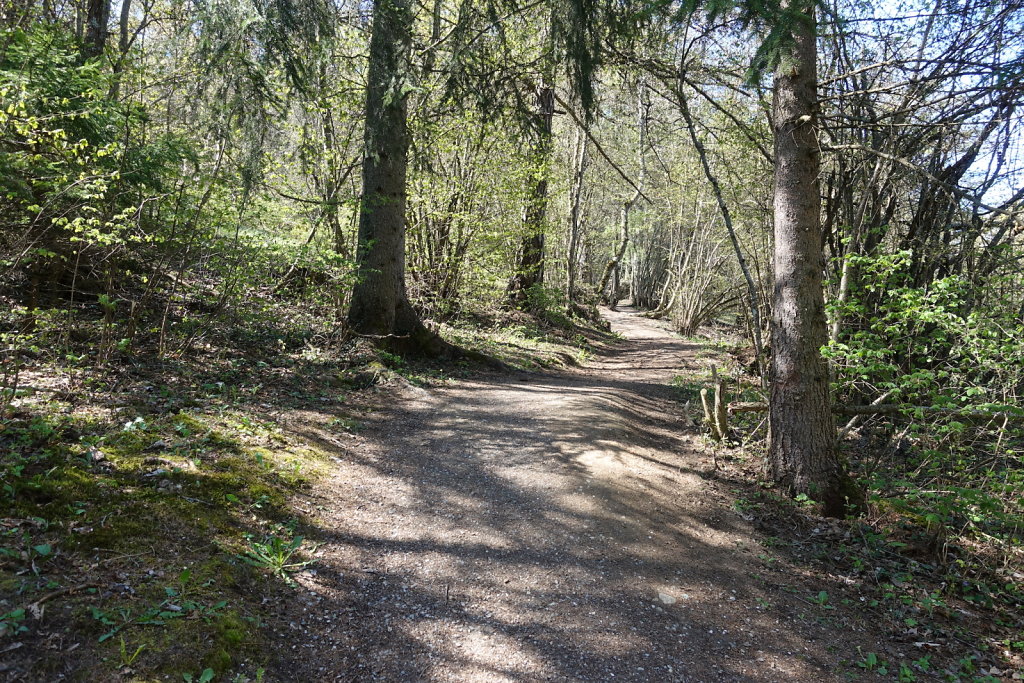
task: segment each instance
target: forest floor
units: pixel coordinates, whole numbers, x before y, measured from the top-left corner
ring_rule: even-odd
[[[336,469],[309,494],[307,505],[320,511],[313,536],[321,544],[315,569],[297,575],[303,597],[276,604],[279,656],[272,669],[281,680],[408,681],[819,681],[885,673],[887,660],[910,661],[924,655],[908,643],[893,647],[884,631],[873,632],[869,616],[838,603],[853,579],[808,571],[771,549],[773,539],[756,530],[735,500],[749,479],[718,469],[671,382],[680,375],[706,372],[718,353],[669,333],[663,323],[623,310],[604,313],[621,340],[606,344],[584,369],[542,374],[493,375],[411,395],[369,414],[358,437],[339,449]],[[289,425],[331,449],[333,441],[320,412],[295,412]],[[818,520],[812,534],[829,534],[829,522]]]
[[[696,391],[730,363],[727,343],[681,339],[660,322],[626,309],[605,312],[612,334],[589,333],[588,352],[527,337],[488,337],[487,345],[524,370],[482,373],[468,367],[418,368],[381,356],[397,369],[308,350],[254,357],[265,344],[235,351],[205,346],[181,361],[76,369],[40,368],[25,376],[26,396],[0,431],[0,443],[9,453],[0,471],[7,510],[0,518],[0,676],[10,681],[409,681],[739,681],[918,680],[989,681],[1023,678],[1019,613],[967,601],[955,549],[941,561],[879,518],[839,521],[817,517],[811,503],[790,501],[759,485],[756,447],[713,447],[699,428]]]

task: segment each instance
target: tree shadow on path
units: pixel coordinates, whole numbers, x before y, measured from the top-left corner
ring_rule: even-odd
[[[852,653],[832,649],[838,618],[779,588],[781,577],[766,565],[754,531],[729,504],[727,484],[708,472],[698,438],[668,382],[680,367],[693,367],[700,347],[673,337],[656,322],[618,311],[611,322],[627,339],[605,350],[589,369],[561,374],[495,376],[466,382],[398,403],[369,417],[359,447],[340,450],[325,428],[325,415],[298,415],[290,427],[338,455],[331,480],[311,495],[311,534],[323,545],[315,573],[303,573],[295,600],[279,605],[279,619],[270,626],[288,647],[272,667],[283,680],[478,681],[662,681],[825,680],[837,677],[838,661]]]

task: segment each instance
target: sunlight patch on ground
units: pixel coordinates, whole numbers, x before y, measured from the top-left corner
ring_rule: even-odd
[[[614,451],[592,449],[585,451],[575,458],[575,461],[586,467],[592,476],[610,478],[621,476],[628,473],[628,468],[623,461],[622,454]]]

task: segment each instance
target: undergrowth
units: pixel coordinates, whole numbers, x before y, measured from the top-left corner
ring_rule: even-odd
[[[734,484],[736,512],[759,527],[767,542],[762,557],[767,570],[827,577],[832,585],[806,599],[824,609],[838,609],[861,615],[907,656],[881,652],[849,652],[847,676],[856,679],[866,675],[893,680],[995,681],[1024,671],[1024,516],[1021,505],[1024,469],[1018,435],[1013,429],[1001,432],[983,424],[955,431],[904,416],[889,417],[851,431],[841,447],[849,468],[869,492],[869,513],[861,519],[827,520],[815,515],[816,503],[808,498],[788,499],[760,480],[766,428],[763,413],[747,413],[731,416],[732,439],[725,445],[706,442],[715,451],[718,476]],[[680,403],[689,404],[691,417],[700,420],[700,390],[712,384],[711,364],[717,365],[732,401],[765,401],[756,383],[722,352],[701,355],[707,367],[678,374],[673,381]],[[790,570],[778,567],[780,559]]]

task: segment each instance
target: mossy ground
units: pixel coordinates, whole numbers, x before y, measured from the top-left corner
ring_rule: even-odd
[[[140,681],[199,679],[208,668],[217,681],[259,680],[270,643],[262,618],[265,600],[288,600],[294,593],[288,574],[315,554],[316,520],[295,501],[330,467],[329,444],[288,428],[287,413],[294,410],[323,412],[328,426],[340,433],[358,431],[360,407],[386,396],[396,383],[434,384],[478,371],[473,365],[411,363],[359,344],[343,350],[306,348],[252,351],[206,349],[187,359],[142,361],[125,356],[99,368],[86,356],[48,356],[23,373],[24,389],[0,425],[0,649],[5,652],[0,668],[29,680]],[[524,369],[579,363],[601,331],[551,326],[517,313],[518,325],[510,331],[501,320],[442,330],[449,339]]]
[[[499,315],[462,322],[457,326],[447,326],[442,330],[445,337],[456,343],[490,355],[513,367],[525,370],[536,370],[561,366],[580,366],[593,355],[594,346],[611,340],[615,337],[601,326],[587,320],[562,316],[540,318],[517,311],[507,311]]]
[[[254,419],[240,407],[213,412],[194,409],[121,421],[92,420],[69,406],[51,403],[18,410],[23,419],[8,420],[0,437],[5,449],[2,587],[3,612],[7,614],[4,638],[23,644],[14,653],[23,656],[32,680],[67,672],[66,648],[78,642],[75,671],[80,680],[99,680],[119,675],[130,681],[171,674],[176,679],[191,669],[257,675],[260,645],[258,609],[252,603],[253,584],[276,580],[241,560],[251,539],[291,533],[303,524],[289,507],[289,497],[317,477],[325,461],[318,451],[285,436],[270,423]]]

